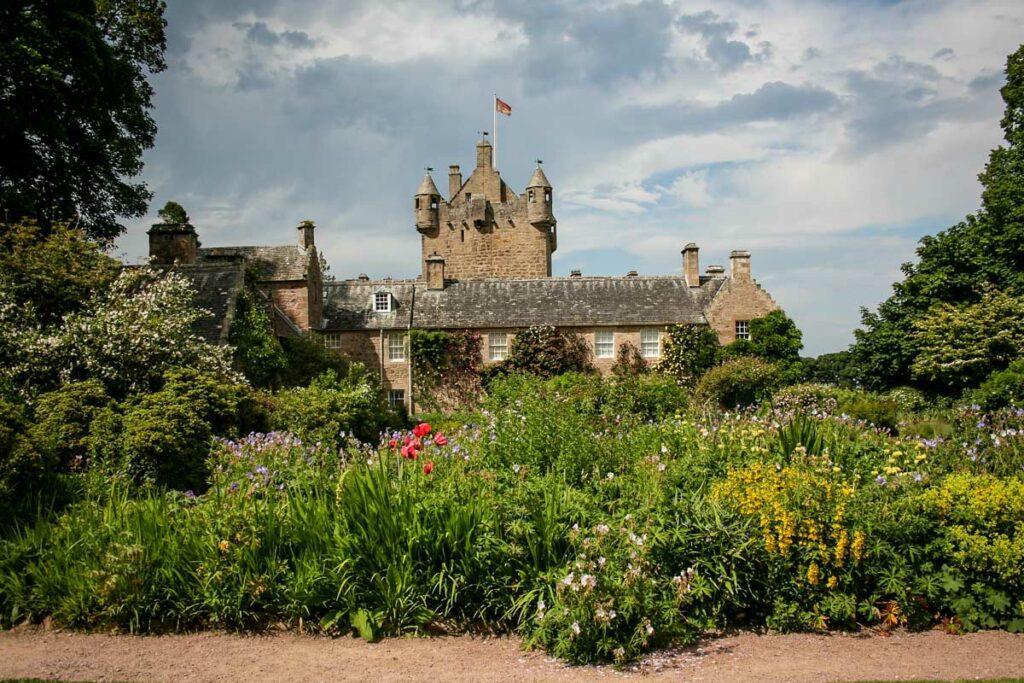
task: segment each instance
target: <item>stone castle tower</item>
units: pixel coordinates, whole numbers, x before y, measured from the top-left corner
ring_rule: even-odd
[[[422,241],[421,262],[423,279],[441,288],[445,279],[466,280],[489,278],[542,278],[551,276],[551,256],[557,246],[552,187],[538,164],[523,194],[519,196],[506,184],[493,164],[493,148],[486,139],[476,144],[476,167],[465,183],[458,165],[450,165],[448,200],[443,200],[428,170],[415,196],[415,222]]]

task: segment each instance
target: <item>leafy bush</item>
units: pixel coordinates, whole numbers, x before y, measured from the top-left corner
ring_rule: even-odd
[[[672,376],[682,385],[692,387],[710,369],[718,363],[721,352],[717,336],[707,325],[683,324],[670,326],[666,330],[669,336],[664,340],[661,358],[658,363],[657,369]]]
[[[1024,360],[1018,360],[1004,370],[992,373],[976,390],[967,393],[964,397],[965,402],[976,404],[986,411],[990,411],[1011,406],[1024,407]]]
[[[551,377],[570,372],[592,372],[591,351],[589,346],[582,336],[570,330],[557,329],[550,326],[535,326],[519,332],[513,337],[507,360],[502,364],[514,371],[525,372],[543,377]]]
[[[388,426],[388,412],[380,390],[369,375],[362,371],[362,367],[353,365],[348,376],[342,379],[331,370],[314,379],[309,386],[285,390],[275,395],[271,423],[273,429],[293,431],[305,441],[339,445],[343,440],[343,433],[351,433],[364,442],[375,442],[383,428]]]
[[[616,361],[612,369],[612,374],[617,377],[630,377],[644,374],[650,371],[649,365],[637,347],[629,341],[620,344],[616,356]]]
[[[25,436],[27,422],[24,407],[0,395],[0,522],[4,521],[18,505],[17,496],[44,477],[47,464]]]
[[[113,403],[103,384],[95,379],[82,382],[67,384],[57,390],[41,395],[35,409],[36,418],[29,431],[29,438],[50,465],[64,470],[85,468],[90,450],[90,432],[93,421],[101,411]]]
[[[350,361],[337,352],[330,350],[306,337],[283,337],[278,339],[285,355],[285,367],[277,381],[278,386],[287,388],[308,386],[316,377],[330,371],[341,377],[349,375]]]
[[[284,350],[274,331],[262,294],[251,287],[246,287],[238,297],[235,316],[230,329],[230,341],[234,348],[234,364],[255,386],[269,388],[280,386],[287,364],[287,358]]]
[[[779,371],[774,365],[753,357],[739,357],[727,361],[709,371],[702,377],[695,390],[693,398],[702,404],[721,407],[726,409],[752,405],[771,395],[779,380]]]

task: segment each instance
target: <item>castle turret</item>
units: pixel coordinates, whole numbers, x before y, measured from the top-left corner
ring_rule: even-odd
[[[423,233],[434,232],[439,229],[440,222],[439,217],[440,195],[428,170],[415,196],[415,217],[417,230]]]
[[[555,224],[552,205],[552,187],[539,164],[536,168],[526,188],[527,200],[527,220],[536,227],[545,228]]]

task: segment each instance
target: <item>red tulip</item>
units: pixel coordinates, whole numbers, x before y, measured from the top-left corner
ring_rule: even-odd
[[[434,465],[432,461],[428,461],[423,465],[423,470],[424,474],[429,475],[433,470]]]
[[[410,450],[409,446],[403,446],[401,449],[401,454],[403,458],[408,458],[410,455]]]
[[[448,444],[448,439],[441,433],[437,433],[433,440],[435,444],[442,447]]]
[[[397,447],[398,442],[397,439],[390,439],[389,443],[389,447],[392,449],[398,448]]]
[[[421,438],[427,435],[431,432],[431,427],[429,423],[419,423],[413,430],[413,434],[417,437]]]

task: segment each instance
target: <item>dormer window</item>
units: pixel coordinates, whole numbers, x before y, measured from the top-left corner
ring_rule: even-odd
[[[391,312],[391,296],[389,292],[381,291],[374,294],[373,308],[374,312]]]

